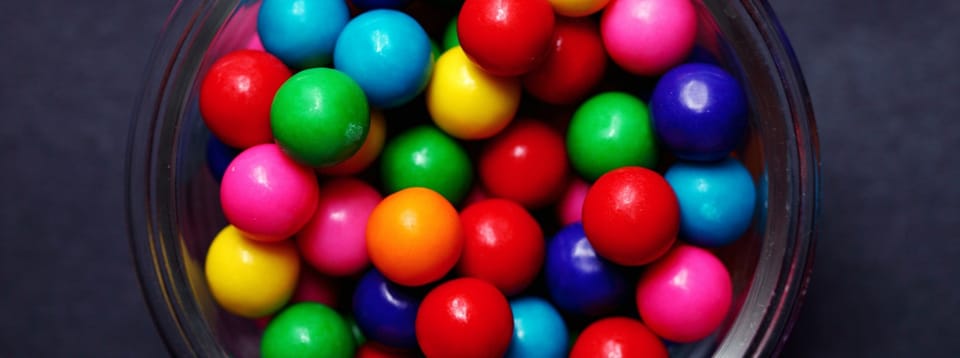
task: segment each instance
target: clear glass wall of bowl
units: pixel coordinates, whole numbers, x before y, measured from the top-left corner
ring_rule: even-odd
[[[215,234],[225,225],[218,199],[218,185],[206,169],[204,152],[209,135],[198,113],[197,100],[199,81],[213,61],[229,51],[242,47],[255,28],[257,1],[181,0],[174,6],[146,71],[138,106],[132,120],[127,157],[127,202],[128,230],[142,288],[157,326],[172,353],[178,356],[257,356],[259,348],[259,331],[252,321],[232,316],[217,307],[207,289],[202,268],[207,248]],[[750,137],[738,154],[754,175],[759,191],[758,211],[749,235],[730,246],[717,251],[733,275],[735,306],[720,331],[700,343],[672,348],[674,356],[764,356],[776,352],[786,338],[803,297],[811,267],[819,199],[819,152],[812,110],[799,67],[784,34],[765,1],[694,0],[700,11],[699,46],[711,53],[744,83],[750,104]]]

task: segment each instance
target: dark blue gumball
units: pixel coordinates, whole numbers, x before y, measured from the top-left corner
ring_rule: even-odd
[[[227,168],[232,161],[239,153],[239,151],[226,145],[216,138],[215,136],[211,135],[207,145],[206,152],[207,164],[211,174],[218,183],[220,182]]]
[[[743,89],[734,77],[716,65],[704,63],[690,63],[675,67],[662,76],[655,88],[650,101],[650,108],[656,133],[660,142],[680,159],[695,161],[716,161],[724,158],[739,145],[747,131],[747,103]]]
[[[422,297],[411,289],[403,287],[388,281],[374,268],[365,274],[356,287],[353,298],[353,312],[356,323],[367,339],[373,340],[388,346],[400,348],[417,348],[417,339],[415,333],[415,323],[418,309]]]
[[[551,300],[559,308],[567,312],[586,317],[597,317],[613,313],[626,300],[628,292],[628,282],[619,267],[601,258],[597,255],[587,239],[580,222],[568,225],[556,234],[548,244],[545,268],[546,281]]]
[[[400,9],[404,7],[411,2],[409,0],[351,0],[352,4],[358,8],[363,10],[367,10],[383,8],[392,9]]]

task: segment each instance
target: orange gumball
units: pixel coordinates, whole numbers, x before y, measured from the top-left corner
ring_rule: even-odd
[[[375,207],[368,220],[366,234],[368,254],[373,265],[388,279],[399,284],[409,286],[419,286],[439,280],[453,268],[460,256],[464,243],[463,233],[457,210],[440,194],[432,190],[419,187],[414,187],[399,191],[387,197]]]
[[[350,175],[358,173],[367,168],[380,154],[385,142],[386,134],[386,128],[384,116],[381,112],[374,110],[370,110],[370,128],[367,136],[364,142],[358,151],[347,159],[332,166],[317,169],[318,173],[329,175]]]

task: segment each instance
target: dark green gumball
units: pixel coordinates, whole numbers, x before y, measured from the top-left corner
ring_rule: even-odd
[[[436,191],[452,203],[456,204],[465,196],[470,188],[473,172],[469,157],[466,152],[456,141],[433,126],[419,126],[400,134],[387,143],[381,158],[381,173],[385,189],[390,193],[412,187],[424,187]]]

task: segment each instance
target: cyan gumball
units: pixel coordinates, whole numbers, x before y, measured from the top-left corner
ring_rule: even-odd
[[[264,0],[259,11],[257,28],[263,47],[290,67],[302,69],[329,65],[333,59],[334,48],[338,37],[350,18],[349,10],[345,1],[341,0]]]
[[[545,268],[547,287],[552,301],[562,310],[586,317],[597,317],[612,313],[624,302],[628,293],[628,283],[623,273],[613,264],[599,257],[593,249],[580,223],[575,223],[567,226],[557,233],[548,244]]]
[[[568,345],[568,334],[566,324],[557,310],[546,300],[536,297],[525,297],[512,300],[510,304],[514,321],[514,333],[506,357],[511,358],[535,357],[548,358],[560,358],[565,356]]]
[[[337,41],[334,53],[334,66],[352,78],[362,87],[372,107],[391,108],[405,104],[424,90],[429,80],[433,64],[430,39],[423,28],[411,17],[397,10],[378,9],[361,14],[347,24]]]
[[[751,224],[756,203],[756,191],[751,175],[741,163],[732,157],[722,161],[713,163],[692,163],[682,162],[675,164],[667,170],[665,177],[676,195],[680,210],[680,236],[686,241],[700,246],[717,247],[732,243],[744,234]]]
[[[392,347],[403,348],[417,348],[417,341],[415,327],[417,313],[422,297],[416,290],[398,285],[389,281],[375,269],[371,269],[363,277],[358,284],[353,297],[353,307],[354,319],[366,338]]]

